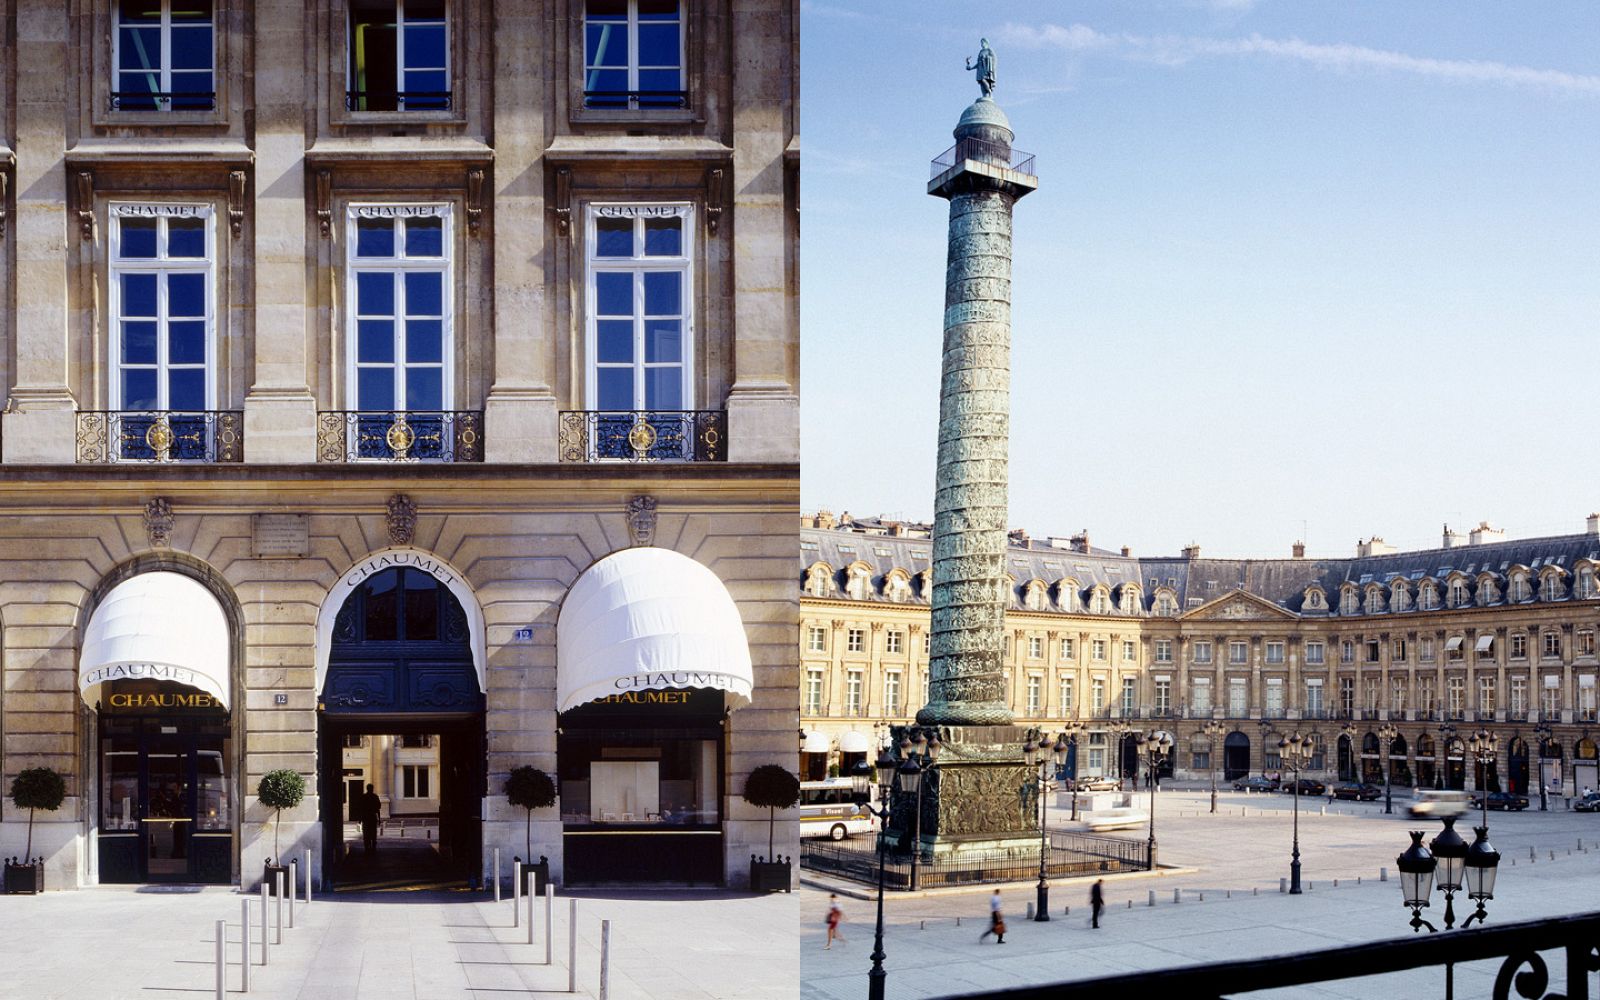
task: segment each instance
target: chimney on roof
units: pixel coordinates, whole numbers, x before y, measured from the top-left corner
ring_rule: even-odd
[[[1356,554],[1358,558],[1392,553],[1397,551],[1395,547],[1387,543],[1379,536],[1373,536],[1368,540],[1358,540]]]
[[[1297,541],[1292,544],[1292,557],[1296,559],[1303,559],[1305,556],[1305,544],[1301,541]]]
[[[1083,529],[1081,532],[1071,537],[1070,542],[1073,551],[1087,553],[1091,551],[1090,541],[1090,537],[1087,529]]]
[[[854,520],[847,510],[841,513],[838,520],[839,527],[850,526],[854,524]]]
[[[1504,540],[1506,536],[1506,530],[1492,527],[1487,521],[1481,521],[1478,527],[1471,530],[1469,537],[1470,544],[1474,545],[1485,544]]]
[[[1193,560],[1200,558],[1201,549],[1197,543],[1191,543],[1191,545],[1184,547],[1181,551],[1182,558]]]
[[[1121,555],[1125,557],[1131,556],[1131,550],[1130,546],[1124,545],[1121,549]]]
[[[900,522],[889,522],[887,528],[887,534],[894,537],[899,537],[905,535],[905,526]]]
[[[1449,549],[1460,547],[1466,543],[1465,537],[1461,532],[1450,529],[1447,523],[1443,528],[1443,533],[1442,548]]]
[[[1591,513],[1587,519],[1587,534],[1591,537],[1595,537],[1600,534],[1600,513]]]
[[[1022,547],[1027,547],[1029,544],[1029,537],[1025,528],[1015,528],[1008,531],[1008,539],[1010,543]]]

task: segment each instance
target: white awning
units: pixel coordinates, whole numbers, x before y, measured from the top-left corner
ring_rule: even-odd
[[[1476,644],[1476,652],[1480,654],[1492,650],[1495,636],[1492,634],[1478,636]]]
[[[820,731],[807,731],[802,752],[827,754],[831,748],[831,742],[828,736]]]
[[[1452,636],[1447,640],[1446,647],[1446,651],[1454,651],[1460,649],[1463,644],[1463,637],[1458,635]]]
[[[839,746],[842,753],[864,753],[870,750],[871,743],[868,734],[853,730],[840,735]]]
[[[724,691],[729,709],[749,703],[753,687],[753,672],[746,634],[739,610],[718,577],[711,570],[687,556],[661,548],[637,547],[605,557],[583,572],[566,596],[557,623],[557,711],[564,711],[612,695],[644,690],[705,688]]]
[[[230,707],[230,641],[226,619],[215,597],[198,581],[175,572],[158,571],[139,574],[115,586],[94,611],[86,628],[79,666],[80,691],[87,705],[96,705],[103,682],[138,679],[174,682],[208,693],[226,708]]]

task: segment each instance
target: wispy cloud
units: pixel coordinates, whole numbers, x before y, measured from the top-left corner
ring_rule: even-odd
[[[1541,89],[1586,96],[1600,96],[1600,76],[1508,64],[1497,61],[1440,59],[1344,43],[1311,43],[1298,38],[1274,39],[1257,34],[1233,39],[1190,36],[1148,36],[1103,33],[1083,24],[1034,26],[1008,23],[996,35],[1003,43],[1029,49],[1053,48],[1075,53],[1108,52],[1125,58],[1147,60],[1166,65],[1181,65],[1203,57],[1266,57],[1290,60],[1325,69],[1347,72],[1370,70],[1406,73],[1454,82]]]

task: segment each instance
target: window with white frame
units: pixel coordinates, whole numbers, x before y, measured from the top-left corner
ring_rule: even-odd
[[[1092,652],[1092,658],[1097,661],[1104,661],[1106,658],[1106,641],[1102,639],[1094,639],[1091,646]]]
[[[1561,701],[1559,685],[1560,677],[1553,675],[1546,675],[1543,679],[1543,686],[1541,690],[1541,711],[1546,718],[1553,721],[1559,716]]]
[[[1091,706],[1093,711],[1097,713],[1101,712],[1105,707],[1105,680],[1097,678],[1092,681],[1091,690]]]
[[[110,108],[118,111],[191,111],[215,109],[215,41],[213,0],[118,0],[113,6],[112,60],[116,77],[110,96]]]
[[[1305,707],[1308,718],[1320,718],[1325,710],[1323,695],[1323,682],[1320,677],[1306,680],[1306,702]]]
[[[1509,656],[1513,659],[1522,659],[1527,657],[1527,635],[1522,633],[1514,633],[1510,636],[1509,649]]]
[[[1400,713],[1404,711],[1406,706],[1406,681],[1404,677],[1397,676],[1391,678],[1390,702],[1389,706],[1391,713]]]
[[[430,791],[430,766],[407,764],[402,766],[402,798],[411,799],[424,799],[431,798]]]
[[[856,653],[863,652],[865,648],[865,633],[864,629],[858,628],[849,628],[847,631],[847,651]]]
[[[1268,641],[1265,645],[1265,661],[1269,664],[1282,664],[1285,660],[1285,643],[1282,641]]]
[[[682,12],[679,0],[586,0],[584,23],[584,105],[589,108],[624,109],[682,108],[687,104],[684,79],[684,37]]]
[[[1098,587],[1093,591],[1091,605],[1091,613],[1100,615],[1109,614],[1110,608],[1109,594],[1102,588]]]
[[[452,104],[446,0],[349,0],[349,14],[346,107],[353,111],[448,111]]]
[[[1064,638],[1060,640],[1060,659],[1067,660],[1073,659],[1075,655],[1074,640],[1070,638]]]
[[[1283,716],[1285,711],[1285,686],[1281,678],[1267,678],[1265,682],[1265,710],[1268,718],[1279,718]]]
[[[1155,639],[1153,645],[1153,649],[1154,661],[1158,663],[1171,663],[1173,660],[1172,649],[1172,640],[1168,639]]]
[[[1123,678],[1121,708],[1124,716],[1130,715],[1137,709],[1137,681],[1134,677]]]
[[[1595,634],[1594,630],[1581,630],[1575,633],[1575,654],[1579,656],[1594,656],[1596,651]]]
[[[697,436],[679,412],[693,409],[693,318],[691,309],[693,233],[693,208],[686,204],[591,204],[588,213],[588,350],[587,409],[599,412],[598,425],[591,429],[598,458],[626,458],[643,449],[653,458],[696,459]],[[651,415],[635,419],[642,410]],[[649,431],[635,430],[642,423]]]
[[[884,691],[884,711],[887,716],[896,716],[901,714],[902,708],[901,698],[902,684],[902,673],[898,670],[885,672]]]
[[[1561,658],[1561,644],[1560,633],[1555,631],[1545,631],[1543,635],[1543,656],[1547,658]]]
[[[1353,678],[1345,677],[1339,679],[1340,710],[1347,717],[1353,715],[1355,698],[1355,687]]]
[[[1193,662],[1198,663],[1210,663],[1212,659],[1212,643],[1208,640],[1195,640],[1193,643]]]
[[[1228,662],[1232,665],[1242,665],[1248,663],[1248,643],[1241,640],[1233,640],[1228,643]]]
[[[215,239],[212,208],[208,205],[112,204],[109,210],[112,226],[109,285],[112,373],[109,389],[111,409],[122,412],[114,459],[207,458],[203,411],[216,408]],[[138,415],[127,411],[167,411],[170,437],[164,441],[156,426],[156,415]]]
[[[1597,722],[1595,674],[1584,674],[1577,677],[1577,721],[1589,723]]]
[[[1036,636],[1028,636],[1027,644],[1029,658],[1034,659],[1042,658],[1043,654],[1043,637]]]
[[[348,219],[347,298],[349,341],[346,395],[359,415],[355,451],[357,458],[394,458],[398,452],[412,458],[448,458],[454,451],[454,434],[446,433],[444,413],[453,407],[453,350],[452,213],[449,205],[357,205],[350,206]],[[403,415],[414,436],[389,434],[392,423]]]
[[[1375,677],[1364,678],[1363,692],[1364,691],[1363,707],[1370,712],[1377,710],[1379,699],[1379,679]]]
[[[896,629],[890,629],[885,632],[885,652],[889,654],[901,654],[903,647],[903,632]]]
[[[1212,696],[1211,677],[1196,677],[1191,679],[1191,703],[1193,711],[1196,715],[1209,715],[1212,710]]]
[[[1248,714],[1248,687],[1246,678],[1229,678],[1228,682],[1229,692],[1229,713],[1231,717],[1242,718]]]
[[[1042,708],[1042,676],[1037,674],[1029,674],[1026,683],[1027,712],[1031,715],[1039,715]]]
[[[822,708],[823,672],[819,669],[807,670],[805,700],[805,707],[807,714],[814,716],[821,714]]]
[[[1122,643],[1122,661],[1125,663],[1135,663],[1137,659],[1136,644],[1133,640],[1124,640]]]
[[[1528,677],[1521,675],[1515,675],[1509,678],[1509,703],[1508,707],[1513,721],[1521,721],[1525,719],[1528,711]]]
[[[1171,680],[1158,678],[1154,682],[1154,711],[1160,715],[1164,715],[1172,709],[1171,699]]]
[[[852,670],[847,672],[846,695],[846,714],[851,717],[858,717],[862,711],[863,675],[860,670]]]
[[[1462,607],[1468,603],[1467,589],[1464,581],[1459,578],[1449,581],[1447,601],[1450,608]]]
[[[1342,640],[1340,646],[1340,663],[1353,663],[1355,659],[1355,643],[1351,640]]]
[[[1305,657],[1307,665],[1321,665],[1325,663],[1326,653],[1325,644],[1321,641],[1308,641],[1305,645]]]
[[[1423,638],[1418,640],[1418,660],[1424,662],[1432,662],[1435,658],[1435,653],[1434,649],[1435,643],[1434,639],[1430,638]]]
[[[925,656],[931,654],[931,632],[924,632],[923,647],[922,651]]]
[[[1576,591],[1576,596],[1582,599],[1590,599],[1595,597],[1600,590],[1596,584],[1595,572],[1593,567],[1586,565],[1579,570]]]
[[[1435,678],[1431,676],[1420,676],[1416,678],[1417,690],[1417,708],[1426,711],[1435,711],[1438,707],[1435,695]]]
[[[1380,641],[1376,639],[1369,639],[1365,641],[1365,663],[1378,663],[1380,659],[1381,648]]]
[[[1391,661],[1395,663],[1403,663],[1407,660],[1408,646],[1407,640],[1403,638],[1397,638],[1392,640],[1391,651]]]
[[[808,651],[815,652],[826,652],[826,629],[821,626],[809,626],[808,631]]]
[[[1423,585],[1419,594],[1419,607],[1423,610],[1437,610],[1439,605],[1437,586],[1431,581]]]
[[[1491,714],[1496,711],[1496,693],[1497,687],[1495,678],[1491,676],[1478,677],[1478,712],[1486,714]]]
[[[1073,678],[1069,676],[1063,676],[1058,679],[1058,688],[1059,708],[1062,715],[1070,715],[1073,711],[1075,706],[1074,699],[1074,685]]]
[[[1451,677],[1447,679],[1446,696],[1446,708],[1451,717],[1459,717],[1464,713],[1466,706],[1465,681],[1464,677]]]

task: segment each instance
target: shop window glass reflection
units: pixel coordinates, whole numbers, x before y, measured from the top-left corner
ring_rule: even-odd
[[[565,823],[676,825],[702,825],[718,823],[718,741],[707,739],[667,739],[648,747],[625,745],[598,735],[573,749],[564,765],[561,784]]]

